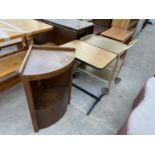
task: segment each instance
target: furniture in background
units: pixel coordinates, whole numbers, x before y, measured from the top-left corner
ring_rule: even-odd
[[[133,135],[142,134],[140,135],[149,134],[155,134],[155,114],[154,116],[155,110],[155,94],[154,96],[155,90],[155,77],[153,77],[149,79],[145,85],[141,90],[134,101],[133,102],[133,107],[129,117],[128,118],[122,126],[120,130],[119,130],[117,134],[121,135],[125,135],[130,134],[128,135]]]
[[[141,32],[143,28],[147,25],[148,21],[147,19],[139,19],[138,23],[136,27],[136,29],[133,36],[134,38]]]
[[[27,99],[30,112],[33,125],[34,131],[38,131],[39,129],[47,127],[56,122],[63,116],[66,110],[67,106],[70,102],[71,92],[72,77],[72,73],[74,61],[75,49],[73,48],[52,47],[46,46],[32,45],[29,49],[19,70],[20,76],[23,83]]]
[[[121,42],[127,44],[132,40],[132,36],[133,32],[131,31],[120,28],[115,27],[111,27],[111,28],[101,33],[102,36],[116,40]]]
[[[16,38],[26,37],[27,40],[29,44],[32,42],[34,34],[35,35],[43,32],[50,31],[53,29],[53,26],[45,24],[46,23],[39,22],[35,20],[29,19],[6,19],[4,20],[0,20],[0,26],[1,30],[3,33],[3,35],[0,35],[0,41],[4,41],[9,40]]]
[[[1,47],[0,56],[0,92],[5,90],[11,87],[20,82],[17,71],[19,68],[25,55],[26,51],[28,47],[32,42],[33,40],[33,36],[43,32],[50,31],[53,29],[53,26],[42,23],[35,20],[25,19],[16,20],[16,19],[8,19],[4,20],[0,20],[0,49]],[[11,45],[15,45],[19,46],[15,49],[17,50],[10,51],[7,48],[7,52],[4,48],[11,46]]]
[[[93,33],[95,34],[99,34],[104,31],[110,28],[111,26],[112,19],[93,19],[92,21],[94,25],[94,29]]]
[[[120,28],[122,29],[129,30],[133,32],[136,30],[136,27],[138,23],[138,19],[113,19],[112,21],[112,25],[110,26]]]
[[[78,39],[86,35],[93,33],[93,31],[94,25],[92,23],[80,20],[74,19],[45,19],[43,20],[39,20],[41,21],[48,24],[49,24],[54,26],[53,32],[52,30],[51,34],[47,34],[41,35],[35,39],[35,44],[43,44],[48,41],[57,44],[55,45],[60,45],[76,39]]]
[[[14,39],[3,42],[0,42],[0,58],[15,52],[23,50],[27,48],[27,45],[25,40],[24,39],[26,38],[16,38],[18,39]]]
[[[101,33],[101,37],[102,36],[105,38],[106,37],[120,42],[128,45],[131,41],[132,40],[132,36],[133,32],[125,29],[115,27],[111,27],[111,28]],[[127,50],[125,51],[121,54],[119,58],[121,59],[119,60],[123,60],[119,62],[121,62],[120,70],[122,66],[126,57],[127,51]]]

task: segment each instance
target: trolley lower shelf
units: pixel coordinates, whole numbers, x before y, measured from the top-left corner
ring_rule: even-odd
[[[101,95],[97,96],[88,91],[77,85],[73,83],[72,84],[73,86],[81,91],[95,99],[95,101],[89,110],[88,109],[87,115],[89,115],[92,111],[96,105],[102,98],[105,94],[102,92]]]
[[[89,110],[88,109],[87,115],[89,115],[97,104],[102,98],[104,95],[108,95],[110,90],[110,88],[108,87],[103,87],[101,90],[102,93],[98,96],[97,96],[86,90],[80,86],[74,83],[72,83],[72,87],[73,86],[78,89],[84,93],[88,95],[94,99],[95,99],[95,101]],[[106,81],[103,77],[96,74],[93,73],[95,72],[90,72],[90,70],[88,71],[89,70],[84,70],[81,68],[80,68],[78,72],[74,73],[73,77],[76,78],[79,76],[77,75],[81,73],[79,71],[82,71],[88,74],[91,74],[91,76],[95,76],[93,77]],[[115,85],[116,84],[119,84],[121,82],[121,78],[120,78],[116,76],[114,80]],[[89,67],[88,65],[87,67]]]

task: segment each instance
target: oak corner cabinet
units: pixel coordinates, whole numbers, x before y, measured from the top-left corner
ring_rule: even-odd
[[[73,48],[54,47],[44,46],[40,46],[32,45],[29,49],[21,66],[19,70],[20,76],[23,83],[26,95],[31,116],[33,127],[36,133],[39,129],[47,127],[58,121],[64,114],[70,101],[71,90],[72,80],[72,73],[74,62],[75,49]]]

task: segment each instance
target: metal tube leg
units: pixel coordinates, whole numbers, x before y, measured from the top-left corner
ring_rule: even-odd
[[[87,115],[89,115],[96,105],[101,99],[105,94],[103,92],[99,97],[91,93],[79,86],[73,83],[72,84],[73,86],[78,89],[90,96],[95,99],[95,101],[92,106],[87,113]]]
[[[102,88],[102,92],[106,95],[109,94],[109,89],[110,91],[111,84],[114,78],[115,73],[118,65],[119,57],[119,56],[115,59],[117,59],[115,63],[115,65],[112,71],[110,80],[108,81],[108,85],[106,89],[106,87]]]
[[[114,78],[116,70],[117,70],[118,63],[120,58],[120,56],[119,56],[115,59],[117,59],[115,63],[114,69],[112,71],[111,77],[109,82],[108,85],[109,90],[111,85],[111,84]]]
[[[105,94],[101,94],[99,97],[94,103],[87,113],[88,116],[92,111],[96,105],[101,99],[104,95]]]

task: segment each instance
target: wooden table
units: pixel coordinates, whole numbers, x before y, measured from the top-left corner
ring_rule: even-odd
[[[0,42],[16,38],[31,36],[47,31],[49,31],[53,29],[53,26],[45,24],[46,23],[39,22],[35,20],[29,19],[2,19],[4,20],[0,20]]]
[[[27,19],[20,19],[22,20],[15,19],[17,20],[11,19],[3,19],[5,20],[0,20],[0,45],[1,47],[8,46],[14,44],[18,42],[18,39],[22,38],[23,41],[25,41],[25,44],[31,44],[33,39],[33,36],[40,33],[52,30],[53,28],[53,26],[42,23],[35,20]],[[25,55],[26,49],[25,50],[24,48],[25,52],[22,52],[23,50],[22,48],[22,51],[21,50],[16,53],[11,53],[5,56],[0,58],[0,92],[5,90],[11,87],[19,82],[18,74],[15,75],[17,76],[10,77],[7,80],[8,76],[10,76],[14,73],[16,73]]]
[[[119,41],[123,43],[129,43],[130,40],[131,42],[132,35],[133,33],[134,32],[123,29],[114,27],[111,27],[111,28],[101,33],[102,36],[106,37]]]
[[[94,25],[92,23],[80,20],[74,19],[44,19],[43,22],[50,24],[52,24],[54,26],[54,30],[52,32],[52,37],[51,41],[57,44],[58,45],[60,45],[76,39],[78,39],[84,36],[85,35],[92,34],[93,32]]]
[[[71,92],[72,77],[72,73],[74,61],[75,49],[73,48],[50,47],[46,46],[39,46],[35,45],[30,47],[21,66],[19,70],[22,82],[23,82],[26,95],[30,112],[33,125],[34,131],[38,131],[38,129],[45,128],[58,121],[64,114],[66,110],[67,106],[70,102]]]

